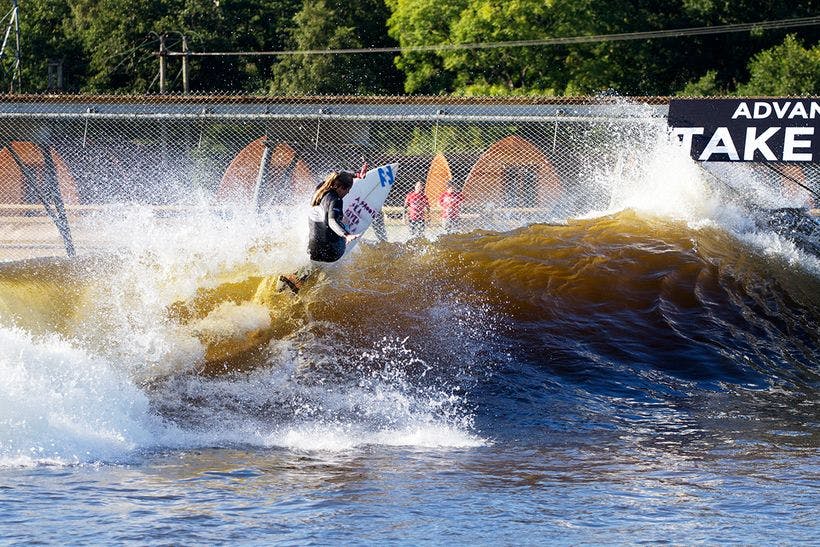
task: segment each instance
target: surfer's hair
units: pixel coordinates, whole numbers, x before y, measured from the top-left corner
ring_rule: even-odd
[[[347,190],[352,187],[354,180],[354,173],[347,171],[334,171],[327,176],[324,180],[317,188],[313,196],[311,203],[312,206],[317,206],[326,194],[331,190]]]

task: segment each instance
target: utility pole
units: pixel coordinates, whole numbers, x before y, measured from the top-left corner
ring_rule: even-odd
[[[183,90],[184,94],[188,95],[190,91],[189,78],[189,53],[187,43],[187,37],[184,35],[182,35],[182,50],[183,54],[182,59],[182,68]]]
[[[166,35],[162,34],[160,37],[159,62],[159,82],[160,94],[166,94],[166,61],[167,51],[165,47],[165,41]]]

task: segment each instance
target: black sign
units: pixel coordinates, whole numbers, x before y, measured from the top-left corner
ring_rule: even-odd
[[[733,161],[820,162],[820,99],[672,99],[669,105],[668,123],[672,131],[691,152],[692,158],[701,161]]]

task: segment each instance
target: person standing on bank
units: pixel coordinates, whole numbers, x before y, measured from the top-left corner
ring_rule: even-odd
[[[457,190],[452,183],[448,183],[446,190],[440,195],[439,202],[442,212],[442,220],[443,228],[445,233],[450,233],[459,229],[460,221],[460,210],[461,206],[464,201],[463,194]]]
[[[345,171],[331,173],[316,189],[311,200],[311,208],[308,216],[309,222],[309,231],[308,252],[311,262],[290,275],[280,275],[277,290],[281,291],[288,287],[296,294],[308,278],[325,264],[335,262],[342,257],[348,243],[359,237],[349,232],[343,222],[343,197],[349,193],[354,181],[354,173]]]
[[[423,190],[423,183],[420,181],[416,183],[414,190],[407,194],[404,205],[404,218],[406,223],[410,229],[411,237],[423,237],[425,232],[427,219],[428,219],[430,210],[429,201]]]

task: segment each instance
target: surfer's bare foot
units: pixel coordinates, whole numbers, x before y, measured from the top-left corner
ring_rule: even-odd
[[[290,289],[294,294],[298,294],[299,290],[301,289],[302,283],[296,277],[292,274],[287,276],[283,275],[279,276],[279,281],[283,284],[282,291],[286,287]]]

